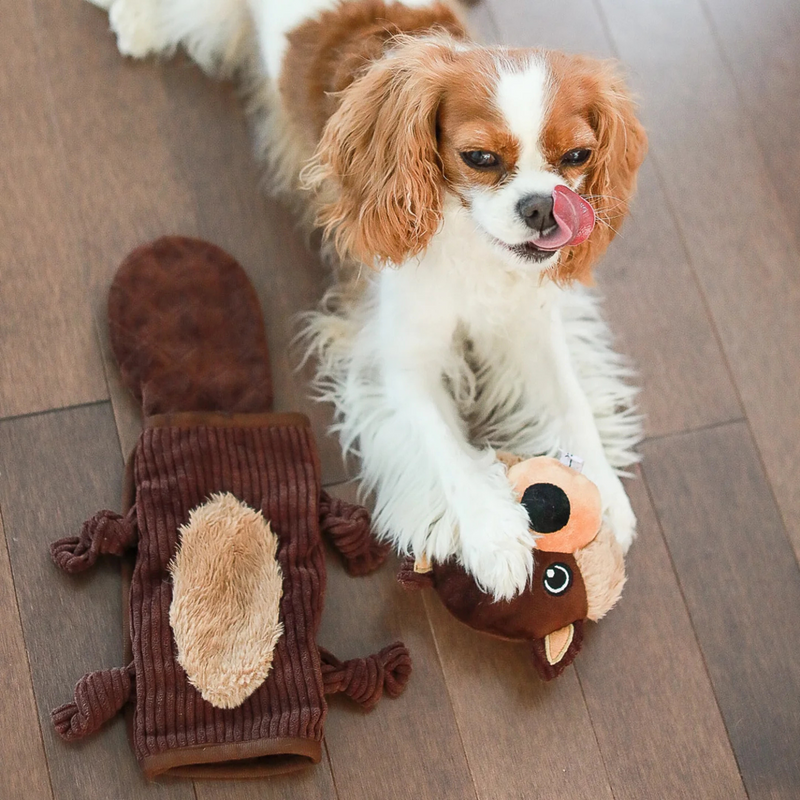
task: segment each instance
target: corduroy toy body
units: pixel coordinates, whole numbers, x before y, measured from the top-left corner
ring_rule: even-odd
[[[131,728],[133,748],[146,775],[173,774],[210,777],[243,777],[290,771],[320,760],[327,694],[342,691],[369,709],[385,690],[393,696],[402,691],[411,669],[407,649],[397,642],[371,657],[342,663],[315,644],[327,578],[320,529],[327,531],[352,575],[367,572],[382,563],[387,549],[372,543],[366,511],[331,499],[321,489],[318,457],[309,421],[301,414],[273,414],[267,345],[257,296],[240,266],[222,250],[201,241],[171,237],[133,251],[120,268],[109,295],[111,341],[125,382],[144,405],[145,427],[128,467],[124,516],[104,510],[86,522],[80,536],[58,541],[51,547],[56,564],[70,573],[87,569],[101,553],[118,555],[138,547],[126,602],[128,666],[85,675],[76,687],[74,702],[53,711],[53,722],[64,739],[77,739],[92,732],[135,698]],[[222,563],[230,566],[232,575],[213,576]]]

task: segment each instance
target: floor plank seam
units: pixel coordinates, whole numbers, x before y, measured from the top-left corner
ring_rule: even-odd
[[[746,416],[740,416],[729,419],[718,421],[697,427],[650,436],[646,436],[642,441],[642,445],[650,443],[707,431],[738,423],[747,422]]]
[[[326,739],[323,735],[323,742],[322,742],[325,754],[325,759],[330,773],[335,795],[337,799],[341,797],[340,796],[332,760]]]
[[[59,412],[70,411],[93,407],[111,403],[110,398],[101,399],[73,405],[62,406],[16,415],[11,415],[0,418],[0,424],[33,418]]]
[[[499,42],[501,37],[500,32],[500,27],[495,17],[492,3],[486,1],[485,6],[486,14],[491,30],[492,41]]]
[[[692,251],[672,201],[656,149],[651,147],[648,157],[650,161],[668,212],[674,225],[702,306],[707,318],[724,367],[742,413],[746,416],[746,408],[727,352],[720,334],[716,318],[712,310],[694,260]],[[603,23],[604,35],[614,57],[621,62],[620,51],[603,9],[601,0],[593,1]],[[741,103],[747,113],[746,107]]]
[[[6,556],[11,577],[14,600],[14,607],[23,641],[25,660],[30,686],[31,695],[34,702],[34,708],[36,715],[39,738],[46,767],[51,800],[56,797],[53,785],[49,759],[47,755],[38,704],[30,659],[30,655],[25,634],[25,629],[19,607],[19,601],[16,589],[16,582],[14,574],[14,567],[8,545],[6,530],[3,520],[2,506],[0,508],[0,529],[3,533],[3,545],[6,550]]]
[[[453,700],[447,674],[441,654],[438,638],[430,616],[428,605],[428,599],[424,594],[422,598],[422,603],[425,614],[425,619],[432,637],[439,666],[442,676],[452,714],[456,727],[461,748],[469,774],[476,800],[480,799],[477,785],[469,756],[468,756],[455,706]]]
[[[693,638],[702,663],[704,672],[711,690],[718,713],[723,725],[729,749],[736,765],[743,791],[747,798],[751,797],[744,779],[738,755],[733,745],[725,716],[717,694],[716,686],[711,674],[700,638],[695,628],[695,624],[667,538],[664,533],[663,527],[656,503],[647,478],[645,468],[642,464],[641,475],[641,480],[649,501],[658,529],[659,534],[664,545],[680,596],[690,624]]]
[[[795,560],[800,571],[800,550],[798,550],[790,534],[790,528],[782,507],[779,502],[766,467],[766,461],[748,419],[745,420],[747,431],[754,448],[768,490],[773,503],[778,513],[783,531],[784,536],[788,542],[791,549],[795,556]]]
[[[579,666],[574,666],[576,677],[591,728],[598,752],[600,756],[604,772],[611,797],[615,799],[617,795],[611,777],[603,750],[601,746],[589,705],[585,693],[580,675]]]
[[[717,27],[716,21],[705,0],[697,0],[702,14],[705,19],[718,54],[729,79],[733,87],[740,106],[744,109],[751,135],[756,145],[761,161],[761,171],[767,178],[775,196],[778,200],[788,224],[789,220],[788,211],[785,207],[778,186],[773,182],[772,171],[769,167],[766,153],[755,128],[754,113],[741,88],[723,40]],[[796,257],[800,259],[800,239],[797,231],[789,223],[788,228],[792,233],[792,239]]]

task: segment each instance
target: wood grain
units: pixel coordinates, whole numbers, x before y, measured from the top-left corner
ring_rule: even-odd
[[[653,153],[708,304],[754,436],[796,552],[800,555],[800,489],[794,473],[800,458],[800,398],[796,378],[800,365],[796,348],[787,343],[800,341],[800,257],[791,226],[764,164],[744,106],[719,51],[706,18],[696,0],[674,0],[646,3],[630,0],[601,3],[621,57],[634,66],[638,85],[647,100],[646,115],[653,144]]]
[[[800,119],[800,93],[796,90],[800,82],[800,6],[792,0],[765,0],[756,4],[742,0],[704,0],[703,7],[711,18],[713,30],[749,115],[766,166],[796,239],[800,242],[800,150],[797,146],[797,130]]]
[[[653,437],[742,417],[742,411],[696,279],[689,264],[686,248],[652,163],[646,162],[641,172],[639,190],[632,212],[595,275],[606,300],[606,314],[618,340],[618,348],[630,357],[640,376],[636,381],[644,388],[639,402],[646,416],[646,433]],[[594,5],[583,0],[531,4],[516,0],[492,5],[506,43],[589,52],[605,58],[613,54],[612,48],[604,33],[604,24]],[[650,99],[643,94],[642,101],[646,107]]]
[[[141,427],[139,408],[120,382],[108,342],[106,319],[107,290],[117,266],[132,248],[165,233],[197,234],[195,199],[185,185],[178,164],[164,136],[171,113],[163,78],[166,66],[155,61],[137,62],[121,58],[109,29],[108,15],[84,0],[35,1],[41,61],[52,86],[54,117],[64,144],[66,165],[72,176],[72,200],[81,222],[77,230],[84,255],[83,277],[124,452],[132,449]]]
[[[320,764],[291,775],[277,776],[262,780],[246,780],[234,781],[198,780],[194,781],[194,789],[197,800],[334,800],[339,797],[334,786],[327,753]]]
[[[44,752],[23,634],[19,617],[2,521],[0,517],[0,671],[3,677],[3,687],[0,693],[0,719],[13,722],[14,734],[0,737],[0,762],[4,765],[0,771],[0,798],[29,798],[33,800],[46,800],[53,797],[49,781],[49,775]]]
[[[554,682],[544,683],[539,680],[525,645],[500,641],[468,629],[452,618],[432,592],[424,592],[424,599],[431,621],[453,706],[479,798],[495,800],[500,785],[505,797],[556,800],[567,795],[571,800],[613,798],[575,671],[571,667]]]
[[[0,14],[4,21],[0,35],[4,66],[0,81],[0,185],[0,366],[0,417],[29,413],[57,406],[90,402],[107,397],[83,280],[81,251],[69,174],[63,161],[63,148],[51,115],[51,95],[36,55],[34,25],[30,1],[0,0]]]
[[[713,690],[662,535],[642,480],[626,482],[638,520],[638,536],[626,560],[628,581],[618,606],[597,625],[590,625],[576,667],[609,778],[616,800],[647,798],[702,798],[706,800],[743,800],[746,795]]]
[[[651,442],[646,449],[645,474],[670,552],[748,793],[749,798],[796,798],[800,789],[800,761],[797,757],[797,743],[800,739],[800,642],[795,632],[800,628],[800,573],[746,424],[734,424]]]
[[[0,422],[0,501],[23,628],[54,796],[60,800],[124,800],[147,797],[189,800],[193,797],[192,785],[146,783],[129,746],[122,717],[117,718],[96,735],[76,745],[67,745],[56,735],[49,717],[51,709],[71,700],[74,684],[87,671],[122,665],[122,619],[119,565],[109,558],[85,576],[74,579],[58,571],[49,558],[49,543],[78,529],[83,520],[102,508],[119,508],[122,464],[110,403],[102,404]]]
[[[326,728],[326,741],[337,789],[341,798],[412,798],[466,800],[475,796],[470,773],[421,597],[404,591],[395,580],[397,561],[393,559],[370,577],[351,578],[344,572],[336,555],[329,553],[327,595],[319,642],[341,659],[365,656],[401,639],[412,653],[413,672],[405,692],[398,699],[385,698],[367,715],[345,698],[332,697]],[[355,486],[351,483],[330,490],[339,496],[355,502]]]

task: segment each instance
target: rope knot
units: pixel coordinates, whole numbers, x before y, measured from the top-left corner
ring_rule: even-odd
[[[124,516],[105,510],[97,513],[83,524],[80,534],[76,537],[66,537],[55,542],[50,546],[51,555],[56,565],[66,572],[72,574],[81,572],[93,566],[100,554],[121,555],[137,542],[135,506]]]
[[[348,573],[355,576],[367,574],[378,568],[386,559],[390,549],[390,544],[378,542],[372,534],[371,517],[366,508],[334,497],[323,491],[320,498],[320,524],[322,531],[329,536],[333,545],[341,555]]]
[[[404,690],[412,669],[411,659],[407,648],[400,642],[396,642],[377,653],[367,657],[341,661],[324,649],[320,649],[324,687],[326,695],[343,692],[367,711],[375,706],[381,698],[384,691],[391,697],[396,697]]]
[[[132,662],[128,667],[111,669],[88,673],[76,685],[73,702],[61,706],[51,712],[51,718],[58,734],[67,741],[80,739],[94,732],[103,724],[113,718],[129,700],[133,692],[134,680],[134,666]]]

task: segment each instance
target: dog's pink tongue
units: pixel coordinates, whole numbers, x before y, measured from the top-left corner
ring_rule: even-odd
[[[595,213],[593,207],[581,196],[565,186],[559,185],[553,191],[553,197],[554,203],[553,214],[557,224],[557,228],[545,237],[538,239],[533,242],[537,248],[547,251],[554,251],[566,245],[577,245],[587,240],[592,232],[595,222]]]

